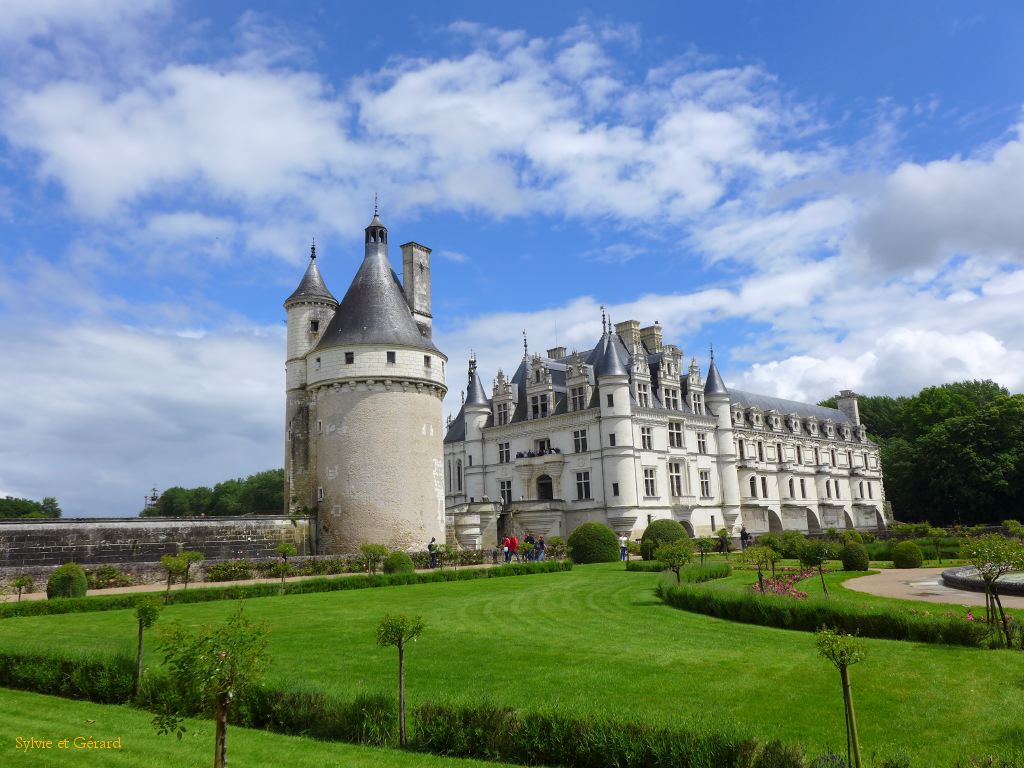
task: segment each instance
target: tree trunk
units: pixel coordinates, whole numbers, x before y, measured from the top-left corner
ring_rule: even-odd
[[[187,590],[188,585],[189,581],[190,567],[190,562],[186,567],[184,574],[184,590]]]
[[[21,602],[22,590],[23,588],[19,586],[18,589],[18,595],[17,602]]]
[[[1004,611],[997,591],[993,588],[992,592],[994,601],[998,608],[1000,620],[1002,625],[1007,647],[1009,649],[1012,645],[1010,632],[1007,619]]]
[[[227,720],[228,712],[228,694],[220,693],[218,699],[216,718],[215,755],[214,768],[227,768],[226,745]]]
[[[143,633],[144,629],[142,621],[139,621],[137,657],[136,672],[133,693],[133,700],[138,697],[142,672],[143,648]]]
[[[829,594],[827,588],[824,578],[822,566],[819,563],[818,570],[823,589],[824,595],[827,598],[829,598]]]
[[[404,675],[404,640],[399,640],[398,648],[399,656],[399,713],[400,735],[400,746],[404,748],[407,742],[406,735],[405,704]]]
[[[848,709],[850,736],[853,748],[854,768],[862,768],[860,751],[855,714],[849,678],[848,667],[842,667],[840,670],[843,687],[844,700]]]
[[[757,574],[758,572],[758,582],[760,591],[763,596],[765,592],[763,580],[762,570],[760,565],[758,565]]]

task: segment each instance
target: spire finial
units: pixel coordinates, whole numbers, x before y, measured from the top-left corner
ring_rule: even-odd
[[[471,348],[469,356],[469,364],[468,368],[470,385],[472,385],[472,381],[476,373],[477,367],[477,363],[475,353]]]
[[[600,305],[602,321],[602,335],[606,332],[607,328],[605,304]]]
[[[379,205],[378,194],[379,193],[375,192],[374,201],[374,216],[377,218],[379,210]]]
[[[714,360],[714,354],[713,343],[709,343],[710,360],[713,362]]]
[[[315,236],[312,240],[310,255],[311,260],[315,260],[317,257],[316,253]]]
[[[522,331],[523,339],[524,357],[528,357],[528,350],[527,333],[525,329]]]

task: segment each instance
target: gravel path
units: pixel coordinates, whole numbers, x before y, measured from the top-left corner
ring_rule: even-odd
[[[885,597],[969,606],[984,605],[985,601],[984,593],[954,589],[946,586],[941,581],[941,574],[945,568],[919,568],[917,569],[886,569],[876,574],[855,578],[843,582],[843,586],[853,590]],[[1024,608],[1024,596],[999,596],[1004,608]]]

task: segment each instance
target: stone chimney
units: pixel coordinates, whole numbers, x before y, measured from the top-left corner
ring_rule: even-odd
[[[662,328],[656,320],[654,325],[640,330],[640,336],[641,340],[649,352],[654,353],[661,353],[663,344],[662,337]]]
[[[640,342],[640,322],[633,320],[627,320],[627,321],[616,323],[614,327],[616,332],[620,337],[628,350],[631,352]]]
[[[430,248],[415,242],[410,242],[401,246],[403,267],[403,292],[415,320],[422,330],[424,330],[429,338],[432,328],[431,297]]]
[[[566,357],[566,347],[562,346],[557,346],[547,350],[547,357],[550,359],[560,359]]]
[[[837,398],[837,406],[840,411],[849,418],[854,425],[860,425],[859,410],[857,396],[852,390],[842,390]]]

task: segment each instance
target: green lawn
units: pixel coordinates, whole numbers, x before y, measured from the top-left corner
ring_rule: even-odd
[[[578,712],[670,722],[697,717],[725,726],[732,720],[756,735],[800,741],[814,754],[825,746],[844,747],[842,703],[838,673],[816,655],[811,635],[729,622],[667,608],[652,593],[659,574],[625,573],[619,564],[580,567],[569,573],[248,600],[246,613],[271,625],[271,679],[280,683],[302,681],[352,696],[357,689],[388,690],[396,683],[396,653],[375,645],[373,631],[384,612],[422,613],[428,631],[406,654],[410,702],[442,698],[477,700],[483,697],[521,707],[560,706]],[[961,754],[999,754],[1024,747],[1020,700],[1024,691],[1024,654],[868,639],[868,659],[852,671],[861,735],[867,756],[905,749],[918,767],[950,765]],[[32,647],[42,638],[53,645],[99,650],[130,646],[136,630],[131,611],[102,612],[0,620],[0,647]],[[178,620],[196,624],[222,619],[234,606],[230,601],[169,607],[160,622]],[[151,642],[149,662],[159,661]]]
[[[4,712],[0,733],[0,766],[87,766],[91,768],[151,768],[209,766],[213,758],[213,721],[187,720],[185,736],[180,741],[172,736],[157,736],[150,722],[151,714],[131,708],[68,700],[0,688],[0,711]],[[228,729],[228,764],[250,768],[324,768],[329,765],[349,768],[483,768],[497,764],[313,740],[234,727]],[[75,736],[100,740],[113,740],[120,737],[121,749],[74,749]],[[22,750],[18,748],[17,738],[53,741],[49,748]],[[69,739],[66,749],[58,746],[62,739]]]

